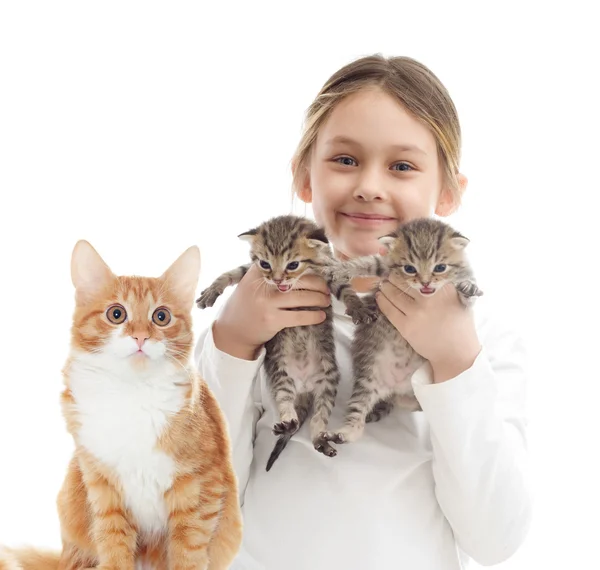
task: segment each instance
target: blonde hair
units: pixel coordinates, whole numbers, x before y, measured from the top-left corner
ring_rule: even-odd
[[[302,136],[293,158],[293,187],[296,193],[300,192],[307,173],[311,152],[320,128],[330,115],[335,107],[342,99],[367,87],[378,87],[395,98],[415,117],[430,129],[436,140],[439,158],[444,171],[445,182],[449,187],[456,204],[459,204],[461,191],[458,179],[461,145],[461,131],[457,111],[447,90],[437,77],[424,65],[409,57],[393,57],[387,58],[379,54],[361,58],[346,65],[329,78],[307,111]]]

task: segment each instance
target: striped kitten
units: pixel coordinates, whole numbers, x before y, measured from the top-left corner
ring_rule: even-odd
[[[283,329],[266,344],[265,368],[271,392],[279,414],[279,421],[273,427],[274,434],[280,436],[267,463],[268,472],[293,435],[302,426],[312,409],[311,436],[315,449],[332,458],[337,451],[323,438],[333,406],[340,377],[335,356],[331,307],[326,307],[326,321],[317,325]],[[356,322],[369,319],[372,312],[348,286],[337,287],[331,280],[333,268],[340,264],[334,258],[324,231],[309,219],[288,215],[273,218],[239,236],[251,243],[251,260],[262,270],[267,286],[276,287],[283,292],[292,290],[304,274],[311,273],[323,276],[334,294],[345,303],[348,312]],[[198,308],[211,307],[227,286],[239,283],[251,266],[247,264],[221,275],[197,299]]]
[[[387,255],[361,257],[344,263],[335,273],[336,280],[349,282],[354,277],[376,276],[384,279],[393,274],[402,278],[406,290],[413,289],[424,295],[432,295],[449,281],[454,284],[464,305],[469,307],[482,292],[477,286],[464,252],[469,240],[444,223],[434,219],[424,218],[414,220],[402,225],[393,233],[378,240],[387,248]],[[412,349],[387,318],[381,315],[376,320],[359,324],[355,331],[351,351],[353,359],[354,387],[348,406],[343,428],[334,433],[329,432],[326,436],[328,440],[337,443],[353,442],[360,437],[367,422],[377,421],[389,414],[395,405],[414,411],[420,410],[420,406],[414,395],[411,383],[411,375],[423,364],[424,359]],[[363,303],[373,311],[378,312],[374,290],[363,298]]]

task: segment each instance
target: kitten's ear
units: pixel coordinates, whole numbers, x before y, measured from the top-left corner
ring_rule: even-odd
[[[324,244],[329,244],[329,241],[327,237],[323,228],[318,228],[312,232],[307,236],[308,246],[313,248],[316,247],[321,246]]]
[[[84,303],[90,301],[113,281],[116,277],[90,243],[85,240],[80,240],[76,244],[73,250],[71,260],[71,276],[72,282],[76,290],[76,303]]]
[[[388,234],[390,235],[383,236],[377,239],[386,252],[388,252],[393,244],[398,241],[398,236],[394,234]]]
[[[249,230],[238,235],[238,239],[239,238],[250,243],[253,243],[256,235],[257,233],[257,229],[255,228],[250,230]]]
[[[165,281],[169,290],[186,306],[192,307],[195,297],[196,288],[198,283],[201,263],[200,249],[196,246],[192,246],[177,258],[177,260],[162,274],[161,279]]]
[[[464,249],[468,244],[470,240],[457,232],[455,232],[450,239],[449,242],[453,249],[458,250]]]

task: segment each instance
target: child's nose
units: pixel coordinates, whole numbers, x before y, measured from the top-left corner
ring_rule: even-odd
[[[383,182],[381,174],[374,167],[369,169],[364,169],[358,181],[357,187],[354,193],[354,198],[360,201],[364,201],[368,202],[373,201],[380,201],[385,199],[385,193],[383,189]]]

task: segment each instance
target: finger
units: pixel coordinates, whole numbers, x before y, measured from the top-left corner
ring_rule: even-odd
[[[381,311],[388,319],[392,324],[392,325],[398,329],[401,327],[402,323],[406,317],[405,313],[404,313],[399,309],[380,291],[376,296],[376,301],[378,306]]]
[[[301,307],[328,307],[331,303],[331,296],[325,293],[306,290],[294,290],[286,293],[277,292],[276,306],[281,309],[285,309]]]
[[[326,318],[326,313],[323,311],[317,311],[307,310],[305,311],[286,311],[281,313],[285,315],[283,328],[314,325],[322,323]]]
[[[398,288],[386,280],[380,286],[381,293],[399,310],[406,314],[410,311],[415,302],[414,299],[407,294],[402,290]]]
[[[329,295],[330,293],[329,289],[326,282],[322,277],[313,274],[309,274],[300,278],[296,285],[293,289],[297,289],[317,291]]]
[[[405,279],[398,275],[392,273],[389,277],[388,281],[398,289],[403,292],[408,296],[415,300],[416,296],[416,292],[413,288],[409,286]]]

